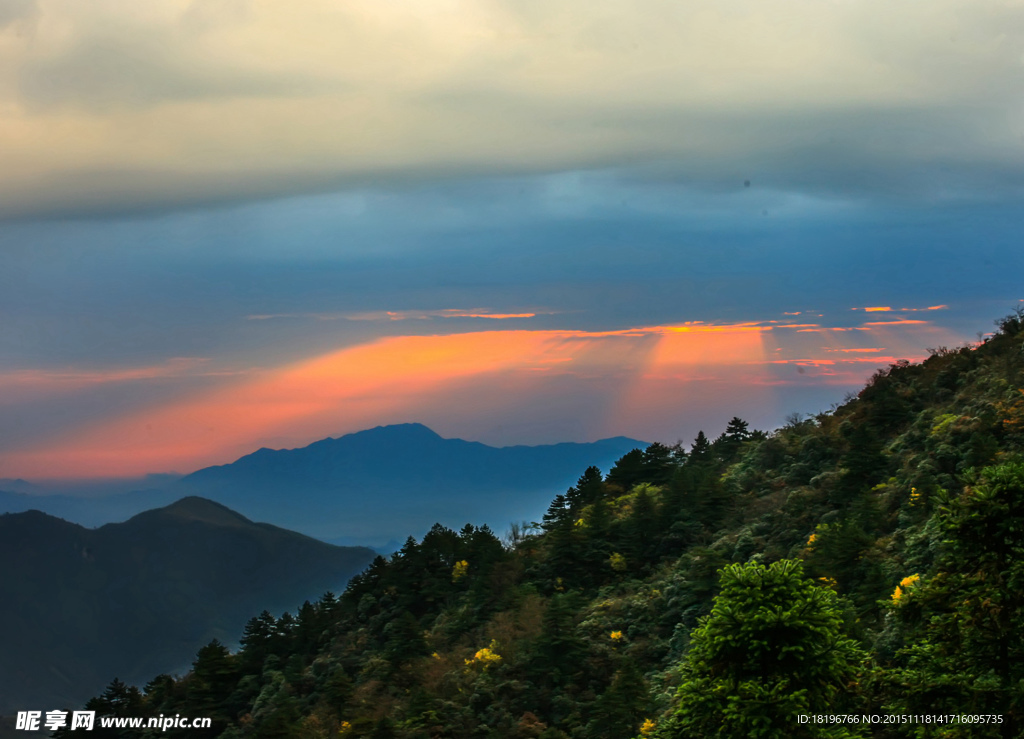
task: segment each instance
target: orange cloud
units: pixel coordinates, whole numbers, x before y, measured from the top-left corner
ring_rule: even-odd
[[[923,325],[928,323],[927,321],[921,320],[902,319],[902,320],[867,322],[862,325],[867,326],[878,326],[882,327],[904,325]]]
[[[920,308],[906,307],[895,309],[890,306],[884,306],[857,308],[853,308],[850,310],[862,310],[866,312],[912,312],[927,311],[946,310],[949,306],[944,304]]]
[[[858,357],[833,359],[813,358],[783,359],[770,360],[768,363],[773,364],[792,364],[804,366],[822,367],[823,366],[834,366],[842,364],[868,363],[876,365],[891,364],[897,361],[897,357],[893,356],[874,356],[870,357]]]
[[[885,350],[882,348],[873,347],[875,348],[828,348],[824,351],[831,352],[858,353],[875,353],[883,351]]]
[[[91,386],[172,378],[204,376],[225,376],[241,373],[233,370],[211,369],[207,358],[182,357],[172,358],[161,364],[142,367],[126,368],[47,370],[34,369],[18,370],[0,373],[0,395],[12,398],[22,403],[36,399],[57,396],[82,390]]]
[[[203,393],[188,400],[141,411],[69,433],[46,447],[5,455],[5,467],[15,466],[29,476],[119,476],[158,470],[189,469],[221,462],[250,451],[258,439],[277,436],[316,437],[376,424],[378,418],[390,415],[461,379],[502,371],[523,371],[544,361],[589,356],[588,362],[599,373],[631,353],[626,347],[610,346],[614,339],[634,341],[639,337],[626,332],[608,332],[595,338],[583,332],[492,331],[441,336],[411,336],[386,338],[270,371],[257,371],[234,386]],[[572,361],[550,366],[570,366]]]
[[[749,324],[715,326],[679,326],[667,327],[651,353],[645,371],[648,376],[687,372],[694,366],[717,365],[727,365],[764,360],[764,346],[761,336],[764,332],[772,331],[774,327]]]
[[[380,321],[425,320],[433,318],[471,318],[501,320],[530,318],[538,316],[538,312],[504,313],[494,313],[486,309],[441,309],[422,311],[375,311],[356,313],[299,313],[255,314],[247,316],[247,320],[266,320],[292,318],[321,320]],[[543,314],[553,314],[550,310]]]
[[[722,325],[697,323],[698,322],[674,326],[667,326],[660,329],[664,333],[724,333],[733,334],[743,332],[758,332],[769,331],[774,328],[771,326],[753,322],[749,323]]]
[[[40,384],[66,383],[75,386],[156,378],[181,375],[189,372],[209,362],[208,358],[171,358],[162,364],[136,368],[125,368],[101,370],[77,370],[73,369],[63,370],[17,370],[0,374],[0,386],[29,386]]]
[[[812,324],[789,325],[692,323],[598,332],[563,330],[495,330],[444,335],[387,337],[273,369],[253,369],[182,399],[136,410],[84,427],[67,430],[57,439],[0,455],[4,472],[26,477],[116,477],[171,470],[188,471],[207,465],[223,463],[277,440],[291,440],[291,446],[384,423],[419,420],[434,424],[455,418],[461,423],[478,415],[477,427],[493,428],[501,417],[556,404],[560,414],[591,418],[587,435],[628,433],[640,438],[667,438],[696,407],[710,416],[772,406],[776,386],[799,383],[856,384],[869,375],[871,367],[893,362],[898,355],[913,358],[925,344],[914,332],[929,331],[929,344],[951,342],[919,321],[891,321],[854,328],[871,331],[872,347],[856,346],[866,334],[844,334]],[[0,376],[0,382],[36,383],[40,394],[71,383],[132,382],[169,373],[183,374],[210,371],[200,360],[172,360],[162,366],[101,372],[34,373]],[[835,357],[834,352],[868,353],[872,356]],[[596,404],[608,409],[598,419],[592,411]],[[787,375],[787,364],[798,371]]]

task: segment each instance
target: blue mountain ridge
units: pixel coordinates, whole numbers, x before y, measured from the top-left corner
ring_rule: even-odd
[[[647,447],[647,443],[621,436],[588,443],[562,443],[550,445],[498,447],[457,439],[445,439],[420,423],[376,427],[337,438],[327,438],[298,449],[279,450],[261,449],[226,465],[205,468],[181,479],[174,489],[208,497],[247,515],[324,539],[376,541],[421,534],[435,522],[459,528],[466,523],[487,524],[501,532],[513,521],[538,519],[554,494],[564,491],[592,464],[606,470],[630,449]]]
[[[554,495],[564,491],[592,464],[607,472],[616,460],[633,448],[645,448],[648,443],[620,436],[587,443],[568,442],[549,445],[494,447],[478,442],[444,438],[419,422],[381,426],[291,449],[260,449],[227,464],[208,467],[161,486],[98,497],[26,494],[32,483],[19,481],[13,492],[0,491],[0,512],[21,512],[34,508],[89,527],[126,519],[144,510],[167,505],[183,496],[198,495],[230,507],[250,519],[265,521],[327,541],[385,547],[410,535],[420,536],[435,522],[458,528],[466,523],[487,524],[500,534],[512,521],[537,521]]]

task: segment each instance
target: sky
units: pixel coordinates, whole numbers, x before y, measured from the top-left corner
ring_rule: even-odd
[[[443,435],[499,445],[585,441],[617,435],[670,443],[720,431],[734,414],[770,430],[793,414],[826,412],[888,363],[926,358],[929,349],[975,342],[1024,299],[1024,3],[1007,0],[586,0],[311,0],[298,4],[251,1],[0,0],[0,478],[105,478],[190,470],[227,462],[265,445],[280,449],[387,423],[421,421]]]

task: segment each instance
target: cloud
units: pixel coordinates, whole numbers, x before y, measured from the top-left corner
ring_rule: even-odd
[[[310,93],[303,81],[252,74],[243,69],[208,70],[188,64],[160,42],[156,43],[157,54],[151,47],[152,39],[89,38],[56,58],[34,60],[22,67],[18,78],[20,99],[31,113],[39,116],[74,108],[86,114],[105,116],[123,109],[142,109],[164,104],[188,101],[211,101],[268,96],[281,97],[299,97]]]
[[[34,15],[37,10],[37,4],[36,0],[0,0],[0,30],[18,22],[28,20]]]
[[[83,369],[53,370],[20,370],[0,372],[0,393],[16,393],[18,401],[24,401],[28,395],[35,391],[51,394],[55,389],[71,391],[102,384],[153,380],[186,376],[222,375],[230,373],[206,368],[209,358],[170,358],[162,364],[154,366],[92,370]]]
[[[605,166],[634,168],[641,177],[693,182],[704,188],[757,187],[940,199],[1008,197],[1021,189],[1024,146],[1018,134],[1024,8],[997,0],[939,0],[926,4],[800,0],[737,0],[718,4],[673,0],[543,3],[515,0],[338,3],[321,0],[285,5],[267,0],[159,0],[155,2],[51,0],[6,2],[0,8],[0,215],[8,217],[174,207],[461,174],[507,174]]]
[[[867,348],[856,348],[826,349],[826,351],[834,352],[853,353],[876,353],[884,351],[884,348],[874,347]]]
[[[125,476],[223,463],[277,439],[290,439],[294,445],[374,425],[418,419],[445,433],[497,443],[563,442],[572,429],[591,438],[620,434],[671,441],[696,434],[698,426],[739,413],[761,424],[770,421],[782,388],[856,387],[876,368],[901,358],[920,358],[925,344],[948,343],[950,333],[929,324],[864,325],[865,334],[833,334],[821,328],[813,336],[758,322],[650,326],[604,331],[509,329],[440,335],[387,337],[268,369],[255,369],[167,400],[114,411],[65,428],[45,439],[26,441],[0,454],[0,465],[9,476],[36,477]],[[67,373],[89,380],[133,382],[156,371]],[[830,357],[828,351],[852,349],[869,340],[885,355]],[[64,378],[42,377],[54,393],[64,392]]]
[[[896,312],[900,313],[913,312],[928,311],[947,310],[950,306],[943,304],[925,307],[907,308],[909,307],[895,308],[888,306],[879,306],[859,308],[854,308],[850,310],[861,310],[867,312]]]
[[[928,323],[926,321],[920,320],[903,319],[901,320],[884,321],[874,322],[868,322],[863,325],[866,326],[878,326],[883,327],[903,325],[920,325]]]
[[[300,319],[309,319],[325,321],[337,320],[360,321],[388,321],[427,320],[435,318],[467,318],[497,320],[523,319],[536,317],[539,312],[507,313],[496,313],[486,309],[441,309],[420,311],[412,310],[384,311],[373,311],[354,313],[300,313],[256,314],[247,316],[247,320]],[[552,315],[553,311],[541,311],[545,314]]]
[[[373,189],[155,216],[0,224],[0,369],[54,369],[107,362],[130,367],[156,365],[170,356],[196,356],[270,366],[384,335],[426,333],[512,322],[523,328],[621,329],[632,326],[679,325],[686,321],[767,320],[798,312],[797,325],[829,320],[828,327],[855,326],[865,316],[915,318],[937,316],[968,338],[1017,301],[1024,258],[1018,244],[1024,235],[1019,206],[888,209],[884,214],[839,201],[741,187],[734,193],[708,193],[672,183],[647,183],[597,171],[530,177],[447,182],[392,190]],[[926,307],[947,303],[950,311],[899,314],[851,312],[850,306]],[[479,315],[536,313],[533,318],[442,318],[451,308]],[[246,316],[280,316],[275,319],[246,320]]]

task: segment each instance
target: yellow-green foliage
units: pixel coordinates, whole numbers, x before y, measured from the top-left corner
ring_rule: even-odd
[[[900,602],[903,597],[913,585],[919,581],[920,577],[917,573],[904,577],[896,587],[891,597],[892,601],[896,603]]]
[[[935,419],[936,421],[931,430],[932,435],[939,435],[947,432],[950,426],[960,417],[959,414],[953,413],[947,413],[939,416]]]
[[[486,669],[488,667],[502,661],[502,657],[497,651],[497,645],[496,641],[492,640],[487,647],[484,647],[476,651],[473,657],[464,661],[467,666],[478,666]]]
[[[452,581],[457,582],[466,576],[469,568],[469,563],[465,560],[461,560],[456,562],[452,569]]]

